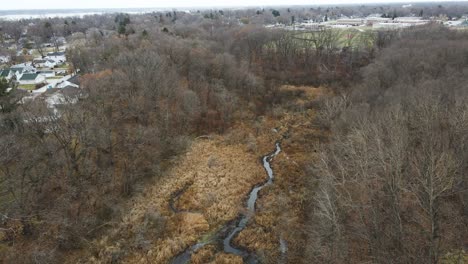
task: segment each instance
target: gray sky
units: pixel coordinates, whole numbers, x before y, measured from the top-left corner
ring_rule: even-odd
[[[404,2],[401,0],[329,0],[314,0],[310,1],[304,0],[222,0],[137,0],[77,0],[73,1],[67,0],[0,0],[2,2],[0,5],[0,10],[29,9],[57,9],[90,8],[131,8],[154,7],[195,7],[202,6],[206,7],[221,6],[253,6],[276,5],[302,5],[325,4],[354,3],[396,2]],[[440,0],[437,2],[447,2],[447,0]],[[410,2],[422,1],[414,0]]]

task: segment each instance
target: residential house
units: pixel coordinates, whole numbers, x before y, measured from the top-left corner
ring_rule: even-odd
[[[39,71],[37,73],[46,77],[47,78],[54,77],[56,76],[55,71],[50,70],[46,71],[43,70]]]
[[[67,77],[64,77],[63,79],[56,83],[55,88],[61,89],[74,88],[80,88],[80,86],[79,77],[76,75],[67,79]]]
[[[30,55],[34,54],[33,53],[33,50],[21,49],[22,50],[18,50],[16,53],[17,56]]]
[[[65,52],[55,52],[51,53],[48,53],[45,59],[47,59],[55,61],[57,63],[62,63],[66,62],[66,57]]]
[[[66,44],[67,42],[66,43],[66,38],[64,37],[57,37],[56,39],[56,43],[57,42],[61,44]]]
[[[387,23],[392,22],[392,19],[390,18],[385,18],[378,15],[374,15],[376,16],[368,16],[365,20],[366,24],[369,26],[373,26],[375,24],[383,23]]]
[[[6,63],[10,62],[11,58],[10,56],[0,56],[0,63]]]
[[[54,68],[57,64],[54,60],[48,59],[34,59],[34,61],[33,62],[36,67],[43,68]]]
[[[18,64],[11,67],[10,69],[13,70],[20,70],[24,72],[25,73],[34,73],[36,72],[36,68],[34,66],[32,62],[26,62],[24,63]]]
[[[79,88],[80,84],[79,75],[75,75],[73,76],[67,80],[69,82],[78,86]]]
[[[393,23],[404,23],[414,25],[422,25],[426,24],[430,22],[430,20],[425,20],[421,18],[423,17],[395,17],[397,18],[393,19]]]
[[[62,89],[69,88],[79,88],[79,85],[73,83],[69,81],[62,81],[64,82],[57,83],[56,88]]]
[[[56,115],[60,115],[60,110],[63,105],[72,104],[77,103],[79,99],[84,97],[83,90],[72,87],[66,87],[68,88],[61,89],[53,88],[46,91],[41,95],[45,100],[49,109],[52,109]]]
[[[38,84],[43,83],[46,81],[46,77],[42,75],[35,73],[25,73],[20,77],[19,82],[22,85],[29,85],[34,84],[34,85]]]
[[[3,69],[5,70],[0,70],[0,78],[4,78],[8,80],[12,80],[10,79],[14,76],[14,72],[9,69]]]
[[[32,66],[32,63],[21,63],[23,64],[19,64],[12,66],[9,70],[12,72],[12,76],[9,77],[12,78],[14,74],[15,77],[16,75],[16,80],[22,79],[21,78],[23,74],[37,73],[36,72],[36,70],[34,66]]]
[[[16,80],[19,80],[24,73],[25,72],[23,67],[13,67],[9,69],[11,73],[11,77],[9,78],[11,78],[15,77]]]

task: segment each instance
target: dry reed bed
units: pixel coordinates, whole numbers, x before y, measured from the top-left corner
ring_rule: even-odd
[[[306,109],[301,112],[285,112],[279,117],[270,117],[264,122],[278,129],[279,134],[288,135],[282,142],[282,152],[276,157],[272,163],[275,179],[274,184],[261,191],[257,203],[257,211],[253,220],[239,235],[233,242],[249,250],[259,252],[265,263],[277,263],[280,254],[280,238],[286,239],[288,246],[288,263],[301,263],[305,241],[301,230],[304,230],[304,215],[306,195],[305,183],[307,179],[306,167],[315,159],[312,147],[322,135],[322,132],[314,128],[313,122],[315,111]],[[284,86],[280,90],[293,91],[303,91],[300,96],[293,102],[297,105],[304,105],[317,97],[326,94],[323,88]],[[260,139],[264,135],[258,135]]]
[[[246,147],[240,144],[234,144],[228,145],[221,142],[220,138],[215,138],[211,140],[199,140],[193,143],[189,151],[173,168],[163,181],[148,188],[143,195],[134,199],[133,208],[113,232],[96,243],[99,249],[97,257],[92,258],[91,262],[104,263],[110,260],[117,254],[121,254],[122,263],[166,263],[174,256],[199,239],[205,234],[218,228],[227,221],[235,219],[243,208],[246,196],[252,187],[264,181],[265,177],[264,172],[258,162],[258,158],[255,154],[247,152]],[[148,249],[140,249],[130,243],[141,232],[143,226],[147,226],[148,215],[159,214],[165,223],[162,234],[156,234],[152,237],[145,237],[151,244]],[[192,183],[175,204],[179,209],[190,212],[175,213],[170,210],[168,203],[172,194],[183,187],[188,183]],[[237,263],[238,258],[229,256],[224,263]],[[216,255],[216,260],[222,257]]]
[[[90,261],[97,263],[108,263],[116,253],[124,253],[123,263],[165,263],[207,234],[216,230],[226,222],[235,219],[245,207],[245,200],[252,187],[265,181],[267,176],[260,162],[260,157],[274,150],[274,143],[284,135],[289,135],[282,142],[283,151],[274,160],[272,164],[275,175],[275,184],[262,190],[257,203],[257,213],[246,228],[239,234],[234,243],[259,254],[265,263],[276,262],[279,256],[279,237],[285,239],[289,245],[288,258],[289,263],[299,263],[304,246],[303,227],[305,191],[304,187],[306,179],[305,166],[313,157],[310,147],[320,133],[313,128],[312,122],[315,113],[312,109],[303,112],[284,112],[274,115],[238,123],[224,136],[214,137],[210,140],[199,140],[195,142],[185,156],[181,157],[164,179],[150,186],[141,196],[134,199],[132,209],[114,231],[96,243],[99,247],[98,256]],[[155,212],[165,219],[165,224],[162,233],[146,237],[151,243],[149,249],[141,249],[130,243],[146,224],[148,216]],[[213,245],[207,245],[192,255],[192,263],[221,263],[232,264],[243,263],[242,258],[220,252]],[[283,86],[281,91],[303,91],[292,103],[301,106],[326,92],[322,89],[305,87]],[[168,202],[174,193],[188,184],[190,185],[174,204],[184,213],[175,213],[170,210]]]

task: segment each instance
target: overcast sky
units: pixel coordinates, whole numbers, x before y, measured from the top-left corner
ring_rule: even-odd
[[[33,9],[57,9],[90,8],[121,8],[164,7],[200,7],[229,6],[255,6],[278,5],[303,5],[326,4],[351,3],[364,3],[387,2],[405,2],[401,0],[327,0],[271,0],[197,0],[124,0],[77,0],[73,1],[67,0],[0,0],[0,10]],[[437,2],[446,1],[444,0],[440,0]],[[415,2],[414,0],[409,2]],[[417,0],[415,1],[422,2]]]

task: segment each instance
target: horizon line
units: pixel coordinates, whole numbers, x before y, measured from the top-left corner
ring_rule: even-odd
[[[426,3],[430,4],[439,3],[449,4],[464,3],[468,4],[468,0],[456,1],[427,0],[415,1],[400,1],[402,0],[379,2],[363,2],[359,0],[354,2],[348,3],[338,1],[334,3],[327,3],[305,4],[283,4],[261,5],[250,4],[246,5],[211,5],[189,6],[163,6],[153,7],[149,6],[145,7],[87,7],[79,8],[81,7],[59,8],[44,8],[22,9],[0,9],[0,12],[12,12],[19,11],[23,12],[28,11],[70,11],[77,10],[75,11],[96,10],[119,10],[126,9],[130,10],[157,9],[202,9],[225,8],[241,8],[270,7],[297,7],[320,6],[332,6],[355,5],[375,5],[398,4],[422,4]]]

